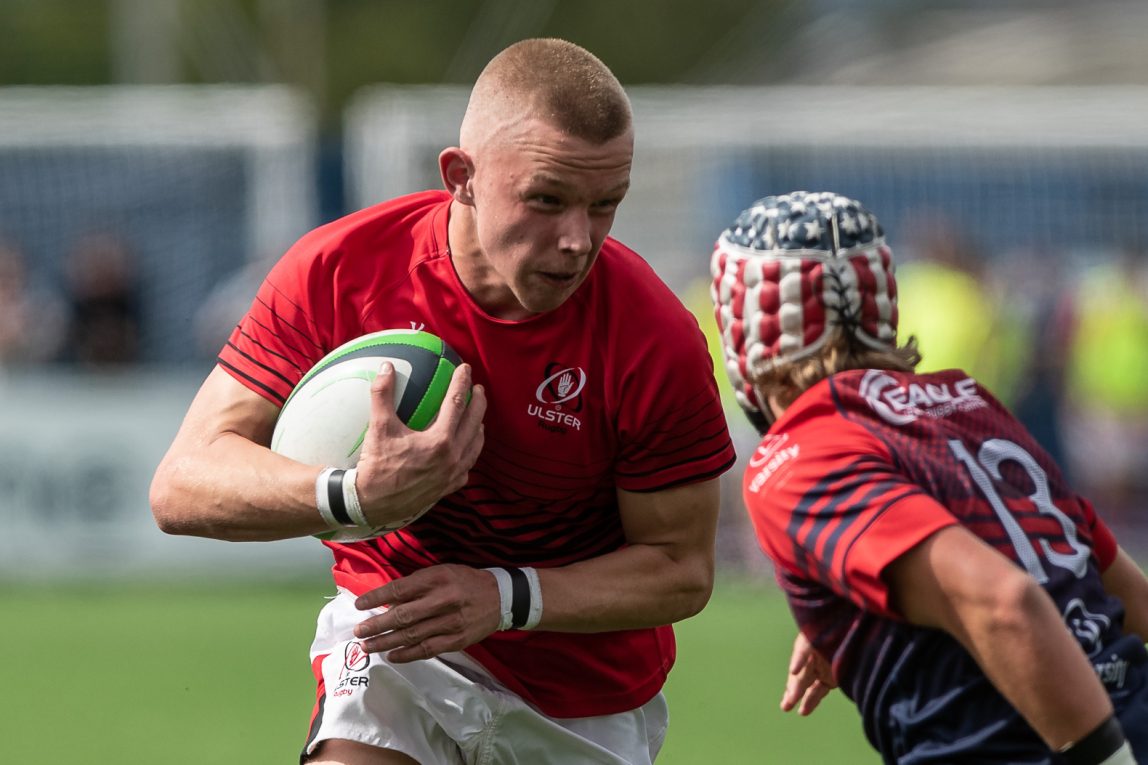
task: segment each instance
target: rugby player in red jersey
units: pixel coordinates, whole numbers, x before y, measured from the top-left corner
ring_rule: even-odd
[[[463,359],[438,419],[424,432],[411,432],[398,421],[390,404],[394,374],[383,368],[373,387],[372,420],[352,486],[371,526],[404,518],[434,501],[434,510],[386,537],[331,546],[338,596],[322,611],[311,655],[320,692],[302,761],[314,763],[649,763],[660,748],[668,720],[661,688],[675,657],[671,623],[701,611],[712,590],[719,476],[734,458],[705,343],[697,323],[640,257],[607,235],[630,182],[633,136],[629,101],[614,75],[586,50],[560,40],[528,40],[496,55],[477,80],[461,128],[459,144],[438,158],[446,191],[413,194],[350,215],[305,235],[273,268],[200,391],[154,480],[151,505],[164,531],[236,540],[265,540],[314,534],[327,528],[316,506],[316,480],[325,466],[297,464],[266,449],[280,407],[298,379],[328,351],[364,333],[391,328],[421,328],[441,336]]]
[[[835,684],[858,706],[867,737],[886,763],[1032,763],[1082,765],[1148,762],[1148,581],[1088,502],[1069,487],[1061,471],[1017,420],[977,382],[959,369],[918,375],[916,340],[897,345],[897,297],[892,256],[876,218],[858,202],[835,194],[797,192],[756,201],[719,239],[712,255],[713,295],[727,369],[740,403],[764,435],[744,474],[744,498],[760,543],[772,562],[800,631],[782,707],[808,714]]]

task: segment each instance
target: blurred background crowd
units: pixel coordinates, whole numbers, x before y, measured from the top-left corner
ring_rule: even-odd
[[[1108,518],[1134,541],[1148,533],[1148,142],[1142,132],[1148,113],[1148,6],[1134,0],[1042,0],[712,0],[705,4],[591,0],[89,0],[8,0],[0,5],[0,512],[34,529],[45,517],[30,505],[55,502],[55,534],[88,554],[104,539],[106,569],[127,565],[122,542],[151,535],[145,484],[190,397],[274,259],[308,228],[399,193],[436,186],[435,153],[453,141],[469,83],[492,53],[521,37],[561,36],[586,46],[610,65],[634,95],[639,144],[633,194],[622,207],[614,234],[644,255],[713,332],[706,289],[709,246],[717,235],[753,198],[800,188],[834,191],[861,199],[879,215],[900,262],[902,333],[918,336],[926,369],[962,367],[988,384],[1025,421]],[[731,474],[722,540],[724,565],[735,570],[763,565],[740,517],[736,470]],[[71,491],[31,466],[47,459],[83,477]],[[10,569],[35,566],[16,540],[0,556]],[[731,403],[743,458],[755,441]],[[196,546],[186,557],[192,566],[214,554]]]

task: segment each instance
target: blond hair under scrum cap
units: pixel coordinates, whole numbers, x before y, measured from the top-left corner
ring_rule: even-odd
[[[892,255],[876,217],[855,200],[829,192],[797,192],[760,199],[742,213],[719,237],[711,256],[712,295],[723,348],[724,364],[740,405],[751,415],[769,410],[756,394],[752,380],[779,364],[813,355],[824,343],[835,325],[867,346],[881,349],[895,347],[897,322],[896,291]]]

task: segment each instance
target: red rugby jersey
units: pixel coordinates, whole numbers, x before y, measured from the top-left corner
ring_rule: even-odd
[[[856,370],[835,375],[804,392],[771,429],[749,462],[743,485],[746,504],[763,549],[775,563],[777,575],[800,627],[825,656],[832,657],[838,682],[859,703],[879,679],[887,677],[897,657],[880,650],[891,623],[904,623],[892,609],[882,573],[894,560],[945,526],[961,524],[1033,575],[1066,613],[1075,600],[1117,625],[1116,606],[1105,596],[1099,575],[1116,557],[1116,541],[1089,502],[1072,491],[1056,464],[1012,415],[974,380],[958,370],[919,375],[878,370]],[[898,645],[914,639],[910,627]]]
[[[390,328],[423,328],[440,336],[474,368],[474,381],[486,386],[485,446],[466,486],[410,526],[381,538],[353,544],[332,544],[335,582],[357,594],[433,563],[558,567],[616,550],[625,542],[617,510],[615,488],[644,493],[716,477],[735,460],[705,342],[695,320],[641,258],[614,240],[607,240],[587,279],[563,306],[522,321],[495,320],[476,305],[455,274],[448,249],[447,226],[450,198],[445,192],[424,192],[365,209],[317,229],[300,240],[271,271],[252,306],[219,356],[219,364],[252,390],[280,406],[303,374],[328,351],[362,334]],[[597,634],[571,634],[537,631],[496,633],[468,650],[505,684],[553,717],[593,716],[632,709],[648,701],[661,687],[675,657],[672,629],[665,627]]]

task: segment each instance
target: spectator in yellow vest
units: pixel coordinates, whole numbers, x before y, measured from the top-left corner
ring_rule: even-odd
[[[1140,505],[1148,495],[1148,270],[1142,258],[1130,252],[1121,258],[1089,269],[1080,282],[1077,297],[1077,328],[1070,347],[1068,372],[1070,449],[1081,479],[1101,501],[1118,511]]]

